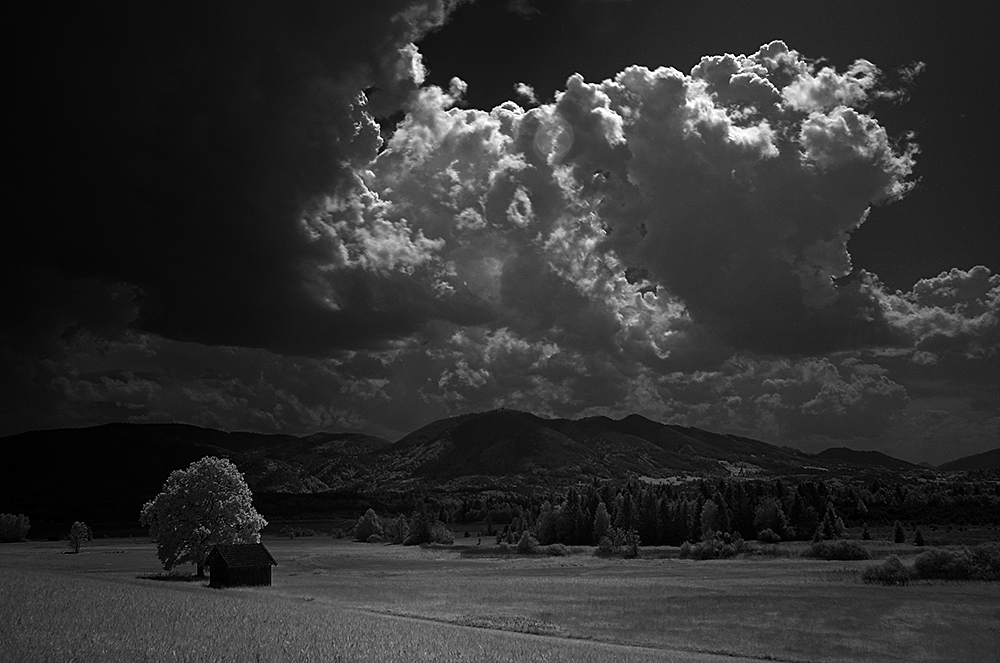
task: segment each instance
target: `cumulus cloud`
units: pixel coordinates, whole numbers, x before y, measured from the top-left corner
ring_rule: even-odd
[[[1000,275],[994,274],[985,266],[977,266],[967,271],[956,268],[932,278],[920,279],[908,293],[889,293],[879,286],[877,292],[890,324],[907,334],[918,354],[914,354],[914,360],[920,363],[936,363],[938,354],[957,353],[969,359],[996,358],[1000,344]]]
[[[869,93],[877,92],[877,69],[861,59],[844,74],[816,66],[780,42],[771,42],[751,56],[707,56],[687,75],[670,68],[631,67],[609,80],[593,84],[574,74],[553,102],[527,111],[510,101],[489,112],[455,109],[453,95],[433,87],[420,91],[408,105],[408,113],[366,176],[366,185],[384,198],[384,217],[435,244],[433,257],[441,264],[435,291],[462,293],[491,308],[494,323],[525,331],[532,325],[572,333],[590,324],[589,338],[621,336],[639,295],[656,293],[638,306],[662,308],[654,343],[684,314],[732,347],[756,351],[805,354],[898,341],[876,298],[860,280],[837,285],[852,269],[846,241],[873,205],[895,201],[910,190],[915,146],[898,149],[877,121],[861,109]]]
[[[539,103],[533,87],[523,82],[520,82],[514,85],[514,92],[530,104],[535,105]]]

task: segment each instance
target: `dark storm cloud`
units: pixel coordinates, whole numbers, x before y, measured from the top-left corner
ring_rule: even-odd
[[[351,306],[328,306],[311,291],[316,249],[300,223],[304,212],[328,195],[342,195],[355,186],[352,172],[374,158],[380,141],[378,127],[366,111],[393,112],[419,83],[423,73],[413,41],[444,21],[452,3],[447,0],[360,2],[251,2],[58,5],[38,18],[39,37],[23,71],[30,86],[18,96],[25,113],[18,128],[25,132],[18,161],[22,180],[20,233],[5,243],[4,262],[12,279],[30,265],[69,281],[103,282],[107,290],[136,286],[142,291],[140,326],[171,337],[208,343],[265,347],[288,353],[314,353],[379,341],[418,326],[404,306],[381,304],[379,296],[405,300],[408,294],[390,277],[383,288],[346,275],[339,286]],[[29,299],[7,317],[11,329],[41,314]],[[49,308],[62,293],[59,287],[39,297]]]

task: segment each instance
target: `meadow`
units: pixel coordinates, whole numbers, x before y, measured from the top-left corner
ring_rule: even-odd
[[[273,587],[214,590],[203,580],[184,580],[161,572],[153,545],[143,539],[103,539],[89,543],[80,555],[64,554],[64,542],[26,542],[0,545],[0,651],[5,661],[461,661],[697,662],[784,661],[1000,661],[1000,594],[996,583],[925,581],[902,587],[867,586],[859,580],[862,569],[878,561],[830,562],[799,558],[793,543],[774,556],[702,561],[677,559],[670,549],[644,551],[648,558],[633,560],[597,557],[586,547],[566,557],[504,555],[490,545],[416,548],[320,538],[264,539],[277,561]],[[883,542],[873,554],[915,553],[913,546],[890,547]]]

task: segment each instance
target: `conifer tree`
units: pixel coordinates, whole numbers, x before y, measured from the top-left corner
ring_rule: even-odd
[[[605,504],[603,501],[598,504],[595,515],[592,533],[592,540],[595,544],[600,542],[601,538],[605,536],[610,526],[610,518]]]

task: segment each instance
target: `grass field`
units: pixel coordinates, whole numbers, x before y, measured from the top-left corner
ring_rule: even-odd
[[[996,583],[924,582],[902,588],[861,584],[859,571],[872,562],[827,562],[789,557],[696,561],[671,558],[628,560],[598,558],[584,553],[563,557],[461,556],[456,550],[361,544],[322,537],[265,541],[278,562],[272,587],[213,590],[203,581],[160,581],[147,577],[161,573],[152,544],[141,540],[113,539],[94,541],[79,555],[63,554],[64,544],[32,542],[0,545],[0,659],[12,661],[493,661],[694,661],[1000,661],[1000,588]]]

